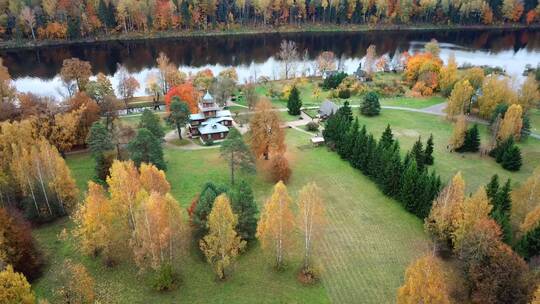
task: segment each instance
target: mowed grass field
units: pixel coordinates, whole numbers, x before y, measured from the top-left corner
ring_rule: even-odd
[[[292,129],[287,131],[287,151],[293,173],[288,189],[295,201],[298,190],[308,182],[314,181],[322,188],[327,205],[327,232],[319,248],[318,264],[322,271],[322,283],[309,287],[297,283],[295,276],[301,259],[297,253],[289,257],[289,266],[285,272],[277,273],[272,270],[257,244],[238,259],[233,276],[227,282],[216,282],[211,268],[194,250],[178,265],[181,275],[182,283],[176,291],[168,293],[158,293],[151,290],[145,276],[140,276],[132,263],[128,261],[112,269],[103,266],[100,260],[83,256],[77,249],[77,241],[70,235],[66,241],[59,241],[57,236],[65,227],[69,231],[73,225],[68,219],[37,229],[34,233],[49,259],[45,275],[32,285],[37,295],[54,303],[58,277],[63,261],[68,258],[85,264],[96,280],[98,294],[104,303],[376,303],[394,303],[397,288],[401,285],[407,265],[415,258],[429,250],[429,243],[421,221],[407,212],[396,202],[385,197],[372,182],[325,147],[313,148],[309,143],[309,135]],[[420,135],[425,141],[431,132],[435,140],[435,168],[445,182],[458,171],[462,171],[471,192],[488,182],[492,174],[497,173],[503,178],[510,177],[516,183],[523,182],[540,162],[540,140],[530,139],[521,144],[525,164],[520,172],[513,173],[503,170],[493,159],[475,154],[460,154],[446,152],[446,145],[452,130],[451,124],[438,116],[395,110],[383,109],[380,116],[372,118],[358,117],[377,138],[389,122],[404,151],[408,150]],[[228,183],[228,169],[219,156],[219,149],[189,151],[167,148],[164,153],[168,166],[167,177],[172,187],[172,195],[186,208],[205,182],[210,181],[224,184]],[[87,153],[68,156],[67,161],[82,192],[86,190],[86,181],[93,176],[93,162]],[[242,176],[252,183],[257,202],[260,207],[271,193],[272,185],[263,178],[263,171],[256,176]],[[487,129],[481,125],[482,140],[487,141]]]

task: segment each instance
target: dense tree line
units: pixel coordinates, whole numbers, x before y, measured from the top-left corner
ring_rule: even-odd
[[[530,24],[538,20],[538,0],[533,0],[493,0],[469,1],[462,0],[450,1],[429,0],[425,1],[412,1],[390,0],[386,1],[354,0],[332,1],[306,0],[290,2],[273,0],[263,1],[219,0],[200,1],[196,0],[158,0],[144,1],[122,0],[39,0],[26,2],[16,0],[4,1],[0,6],[0,25],[5,38],[53,39],[72,39],[116,32],[122,33],[189,29],[204,30],[216,28],[233,28],[249,25],[296,25],[310,23],[355,24],[409,24],[414,23],[465,24],[492,24],[496,22],[518,22]]]
[[[368,133],[364,125],[361,129],[357,119],[353,121],[351,108],[346,104],[327,120],[323,135],[328,145],[337,151],[340,156],[373,180],[384,194],[397,200],[410,212],[421,218],[425,218],[429,213],[432,202],[439,192],[441,185],[441,181],[434,171],[428,171],[427,166],[433,163],[433,138],[429,139],[425,149],[420,139],[415,144],[403,159],[400,153],[400,146],[398,141],[394,139],[389,125],[378,141],[373,135]]]

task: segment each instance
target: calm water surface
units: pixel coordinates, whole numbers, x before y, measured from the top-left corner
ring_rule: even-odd
[[[509,74],[517,76],[521,74],[527,64],[535,66],[540,62],[540,31],[520,30],[468,31],[405,31],[395,32],[275,34],[220,37],[197,37],[124,42],[120,41],[39,48],[30,50],[3,50],[0,54],[9,70],[19,91],[59,97],[66,93],[58,76],[63,59],[75,57],[88,61],[92,64],[94,74],[101,72],[110,77],[115,88],[117,83],[116,75],[118,63],[124,65],[141,82],[141,88],[136,95],[144,95],[144,83],[148,74],[156,71],[155,60],[160,52],[163,52],[186,73],[195,73],[199,70],[209,68],[216,74],[228,67],[236,67],[241,82],[253,77],[265,76],[274,79],[280,78],[281,72],[279,63],[275,58],[280,42],[284,39],[295,41],[303,59],[297,65],[298,72],[312,73],[314,69],[314,60],[319,53],[326,50],[331,50],[340,58],[345,70],[350,73],[356,70],[370,44],[375,44],[378,55],[387,54],[392,57],[396,52],[421,50],[428,41],[434,38],[439,41],[441,48],[441,56],[445,61],[450,53],[454,53],[459,64],[488,65],[503,67]]]

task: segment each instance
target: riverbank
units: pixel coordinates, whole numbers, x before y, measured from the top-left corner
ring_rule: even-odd
[[[24,40],[12,40],[0,42],[0,50],[29,49],[42,47],[84,44],[90,44],[102,42],[119,41],[135,41],[193,37],[236,36],[266,34],[286,34],[309,33],[327,33],[342,32],[355,33],[385,31],[440,31],[485,30],[515,30],[530,29],[535,30],[540,29],[540,24],[527,25],[521,24],[470,25],[450,25],[426,24],[404,25],[366,25],[368,24],[342,26],[333,24],[305,24],[297,26],[264,27],[258,26],[255,27],[251,26],[241,29],[221,30],[180,30],[160,32],[137,32],[109,34],[103,34],[98,36],[72,40],[42,40],[38,41]]]

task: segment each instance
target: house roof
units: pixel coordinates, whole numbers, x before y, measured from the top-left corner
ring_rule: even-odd
[[[231,112],[228,110],[219,110],[221,111],[217,111],[216,116],[217,117],[222,117],[229,116],[229,117],[231,116]]]
[[[224,121],[232,121],[234,120],[230,117],[219,117],[215,118],[211,118],[201,123],[202,126],[215,123],[220,123]]]
[[[204,114],[202,113],[196,113],[194,114],[190,114],[190,120],[204,120],[205,118]]]
[[[198,128],[200,134],[212,134],[224,132],[228,132],[229,130],[229,128],[217,122],[209,122],[209,123],[202,126]]]
[[[324,138],[320,136],[314,136],[316,137],[312,137],[311,140],[312,143],[321,143],[325,142]]]
[[[204,101],[212,101],[213,99],[212,95],[207,91],[203,98]]]
[[[328,116],[336,113],[340,107],[333,102],[329,100],[326,100],[320,105],[319,110],[319,114]]]

